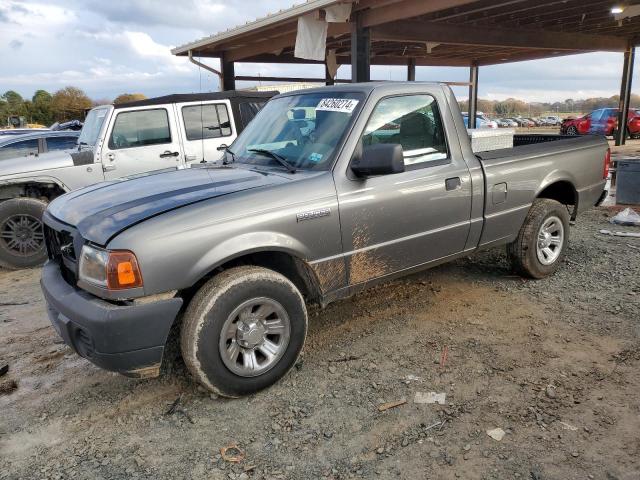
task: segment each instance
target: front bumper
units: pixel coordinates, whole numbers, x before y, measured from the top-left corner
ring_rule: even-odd
[[[183,303],[181,298],[173,298],[142,304],[126,305],[122,306],[107,302],[67,283],[64,279],[57,263],[48,261],[42,269],[41,287],[46,301],[49,318],[55,329],[65,342],[80,355],[102,368],[135,377],[150,377],[158,374],[163,355],[165,345],[169,331]]]

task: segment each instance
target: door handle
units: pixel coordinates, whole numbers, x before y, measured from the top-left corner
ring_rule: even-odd
[[[103,165],[103,167],[102,167],[104,172],[112,171],[116,169],[116,166],[114,165]]]
[[[194,154],[188,154],[190,155],[185,155],[185,160],[188,161],[193,161],[197,160],[197,156]]]
[[[167,150],[159,155],[160,158],[177,157],[179,154],[179,152],[171,152]]]
[[[452,177],[454,178],[449,178],[445,180],[445,186],[447,191],[455,190],[461,187],[461,181],[460,177]]]

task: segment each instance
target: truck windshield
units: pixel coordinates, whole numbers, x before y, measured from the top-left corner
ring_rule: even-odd
[[[329,91],[320,93],[305,93],[279,98],[269,101],[231,146],[234,161],[244,163],[282,168],[286,168],[293,173],[297,170],[325,170],[330,168],[335,152],[362,105],[363,94],[350,92],[334,92]]]
[[[78,144],[82,146],[87,145],[93,147],[97,140],[108,111],[109,107],[105,107],[92,109],[88,114],[83,125],[78,141]]]

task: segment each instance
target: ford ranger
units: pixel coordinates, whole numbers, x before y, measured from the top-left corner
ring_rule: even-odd
[[[43,269],[41,283],[53,327],[76,352],[102,368],[141,378],[158,375],[170,328],[179,328],[182,356],[192,376],[206,388],[229,397],[245,396],[275,383],[293,366],[305,342],[308,302],[325,305],[376,283],[440,264],[485,248],[505,245],[516,273],[537,279],[551,275],[561,264],[570,234],[570,220],[602,200],[609,162],[608,144],[602,137],[515,136],[514,147],[474,155],[455,97],[447,85],[411,82],[355,84],[284,93],[269,101],[225,153],[223,161],[198,164],[190,168],[98,184],[59,197],[50,204],[43,218],[49,259]]]
[[[222,155],[217,147],[230,144],[275,92],[228,91],[211,93],[170,95],[114,105],[104,105],[94,108],[88,113],[75,151],[41,153],[27,157],[17,155],[12,158],[0,156],[0,268],[24,268],[42,264],[47,257],[42,229],[41,218],[48,202],[64,193],[99,182],[160,169],[180,169],[201,161],[216,160]]]

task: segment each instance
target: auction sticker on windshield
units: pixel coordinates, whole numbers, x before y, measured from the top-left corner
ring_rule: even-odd
[[[352,99],[330,98],[325,98],[320,101],[317,106],[315,111],[328,111],[335,112],[352,113],[355,108],[359,102],[359,100]]]

